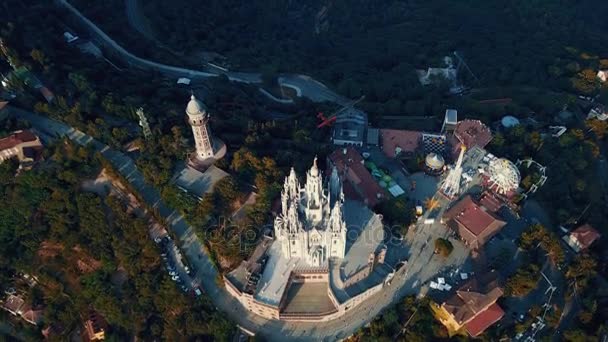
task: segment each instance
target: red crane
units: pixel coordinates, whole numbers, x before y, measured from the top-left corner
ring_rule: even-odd
[[[342,107],[327,117],[325,117],[324,113],[320,111],[317,115],[317,118],[321,120],[321,122],[317,127],[317,128],[321,128],[327,126],[331,126],[336,120],[339,113],[347,109],[351,108],[356,104],[361,101],[366,97],[362,95],[359,99],[353,100],[346,104]]]

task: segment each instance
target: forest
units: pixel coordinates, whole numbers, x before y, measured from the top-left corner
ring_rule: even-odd
[[[459,78],[473,92],[499,87],[509,95],[509,87],[527,86],[560,92],[574,90],[584,93],[591,91],[582,80],[588,67],[597,68],[599,58],[608,56],[607,24],[603,15],[608,9],[608,3],[591,0],[533,1],[455,1],[444,0],[422,1],[334,1],[318,0],[302,2],[281,1],[248,2],[236,1],[140,1],[138,14],[146,21],[146,35],[123,29],[129,22],[125,16],[115,15],[115,9],[124,5],[118,0],[99,2],[76,0],[76,5],[114,38],[146,57],[201,68],[207,55],[217,56],[211,60],[233,70],[261,72],[265,74],[300,73],[309,75],[329,85],[343,95],[353,98],[367,95],[361,106],[376,120],[383,115],[431,115],[440,112],[444,89],[427,89],[419,84],[414,70],[443,66],[442,58],[458,51],[470,68],[470,73],[463,66]]]
[[[135,336],[145,339],[158,339],[174,340],[189,336],[212,336],[216,339],[225,340],[231,336],[232,325],[216,311],[208,299],[192,300],[180,291],[164,270],[158,247],[148,238],[148,223],[126,210],[125,204],[114,197],[101,197],[93,193],[83,191],[81,184],[83,179],[96,178],[104,161],[90,150],[65,140],[46,147],[43,166],[14,177],[15,163],[0,164],[0,283],[4,291],[16,281],[16,275],[24,272],[37,276],[38,284],[32,290],[39,294],[28,296],[32,306],[44,308],[44,325],[61,326],[66,333],[81,324],[83,315],[92,308],[101,313],[111,326],[108,337],[120,340]]]

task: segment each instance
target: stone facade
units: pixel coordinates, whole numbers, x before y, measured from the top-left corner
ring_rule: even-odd
[[[312,168],[307,172],[306,183],[301,187],[294,170],[286,178],[284,188],[281,195],[282,205],[282,213],[275,219],[274,226],[276,241],[280,244],[283,255],[288,258],[301,258],[308,266],[319,267],[326,266],[330,258],[344,258],[346,243],[346,225],[343,218],[342,208],[344,201],[341,183],[336,170],[334,168],[326,189],[315,158]]]

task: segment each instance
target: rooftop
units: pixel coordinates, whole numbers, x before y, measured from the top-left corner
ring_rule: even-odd
[[[493,229],[504,226],[506,222],[500,220],[490,213],[488,212],[486,208],[475,203],[469,194],[452,207],[443,215],[446,220],[454,220],[471,232],[473,235],[478,236],[487,229]]]
[[[480,205],[484,207],[491,212],[494,213],[498,212],[499,209],[503,206],[503,202],[499,199],[493,194],[486,191],[481,196],[479,201]]]
[[[382,245],[384,237],[384,228],[380,217],[364,206],[354,201],[346,201],[344,208],[344,217],[348,230],[346,245],[346,252],[345,257],[342,263],[344,274],[347,278],[363,267],[367,265],[369,255],[379,250]]]
[[[277,243],[273,243],[267,253],[269,257],[257,286],[257,290],[254,296],[257,300],[269,305],[278,306],[286,288],[291,272],[299,265],[305,262],[298,258],[292,258],[288,259],[283,256],[281,250],[281,246]]]
[[[205,194],[210,192],[213,190],[213,186],[219,181],[229,174],[213,165],[212,165],[203,173],[189,166],[185,166],[176,176],[174,181],[177,186],[195,195],[199,198],[202,198]]]
[[[7,137],[0,139],[0,151],[13,148],[23,143],[36,141],[39,138],[31,132],[26,130],[20,130],[22,131],[17,131],[13,133]]]
[[[383,148],[384,153],[389,157],[394,159],[400,152],[405,153],[413,153],[418,147],[423,134],[418,131],[387,129],[380,129]]]
[[[490,307],[476,315],[472,320],[465,325],[467,331],[472,337],[476,337],[485,331],[489,327],[501,319],[505,314],[501,307],[497,303],[493,303]]]
[[[469,323],[482,313],[495,304],[498,299],[503,295],[503,290],[499,285],[496,271],[491,272],[468,281],[459,288],[456,293],[442,304],[448,313],[452,315],[459,324]],[[477,321],[473,328],[484,325]],[[482,322],[485,321],[482,316]]]
[[[478,120],[474,120],[466,119],[459,122],[456,126],[454,133],[457,139],[469,149],[476,146],[483,148],[491,141],[492,137],[490,129],[484,124]]]
[[[375,206],[382,198],[386,197],[385,191],[376,181],[364,165],[362,156],[353,147],[345,147],[334,151],[329,157],[330,161],[336,168],[340,177],[344,183],[350,182],[354,186],[354,190],[359,193],[360,197],[371,207]],[[345,189],[345,193],[347,196],[349,191]]]
[[[336,120],[334,124],[333,137],[334,142],[337,140],[351,141],[356,142],[363,143],[365,139],[364,136],[368,122],[367,113],[352,107],[351,108],[347,108],[339,112],[336,116]]]
[[[21,308],[23,307],[25,302],[24,299],[19,296],[13,295],[9,295],[6,299],[3,305],[3,308],[8,311],[14,314],[15,314],[19,313]]]
[[[596,230],[589,224],[585,224],[577,228],[571,232],[571,236],[577,240],[581,246],[580,249],[584,250],[588,248],[595,241],[601,237],[600,233]]]

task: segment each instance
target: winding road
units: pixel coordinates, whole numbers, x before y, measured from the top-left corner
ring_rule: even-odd
[[[130,65],[142,69],[151,69],[159,72],[168,77],[174,78],[185,77],[192,79],[215,77],[222,75],[227,76],[229,80],[237,82],[252,84],[258,84],[262,83],[261,73],[254,73],[227,71],[207,72],[159,63],[136,56],[125,49],[85,16],[77,9],[66,0],[55,0],[56,4],[64,9],[81,22],[84,26],[88,28],[90,34],[95,41],[103,45],[107,49],[111,50],[125,62]],[[334,92],[321,83],[306,75],[290,74],[281,74],[278,78],[278,84],[296,89],[298,96],[307,98],[315,102],[333,102],[342,105],[348,104],[348,99]],[[126,3],[133,8],[127,8],[128,12],[132,12],[136,4],[133,0]],[[131,16],[132,21],[138,19]]]
[[[36,130],[50,137],[65,136],[81,145],[90,145],[111,162],[114,166],[133,186],[150,206],[157,208],[159,212],[167,221],[177,238],[181,241],[182,250],[196,271],[192,279],[201,285],[211,300],[220,311],[224,312],[237,324],[262,336],[271,341],[331,341],[349,336],[369,322],[386,307],[399,301],[403,296],[418,293],[420,287],[415,285],[427,281],[448,266],[457,266],[463,263],[467,254],[454,253],[445,261],[434,255],[431,239],[448,234],[445,229],[423,227],[407,242],[412,259],[422,260],[402,269],[392,280],[392,285],[386,287],[379,293],[372,296],[360,305],[353,308],[341,318],[327,322],[285,322],[265,319],[249,312],[222,287],[215,282],[218,272],[203,248],[192,227],[187,224],[182,216],[163,202],[157,189],[145,182],[143,176],[132,159],[123,153],[115,150],[78,130],[52,119],[39,115],[14,108],[7,107],[9,114],[17,118],[29,121]]]

